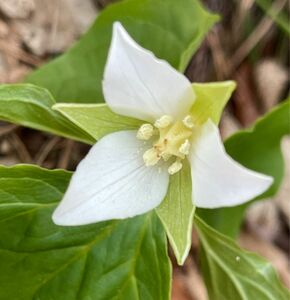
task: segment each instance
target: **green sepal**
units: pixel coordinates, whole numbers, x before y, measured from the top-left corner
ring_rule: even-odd
[[[137,130],[144,122],[136,119],[119,115],[115,113],[105,104],[76,104],[60,103],[53,106],[53,109],[59,112],[73,123],[96,139],[97,140],[106,135],[117,131],[128,130]]]
[[[167,234],[169,241],[179,265],[183,264],[187,256],[191,246],[192,225],[195,208],[192,202],[192,197],[191,176],[189,162],[184,159],[182,169],[178,172],[170,177],[169,189],[165,198],[161,204],[156,210],[159,217],[162,222]]]
[[[193,118],[195,124],[201,125],[210,119],[217,125],[219,122],[223,111],[226,104],[229,100],[232,94],[236,87],[236,83],[233,81],[226,81],[222,82],[200,83],[193,83],[192,86],[194,91],[196,95],[196,99],[191,109],[191,114]]]

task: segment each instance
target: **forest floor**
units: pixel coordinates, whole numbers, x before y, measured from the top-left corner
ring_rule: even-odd
[[[190,80],[199,82],[232,79],[237,81],[238,87],[224,113],[220,127],[224,139],[241,128],[250,126],[255,120],[273,107],[286,97],[289,86],[288,68],[289,64],[287,35],[252,0],[242,0],[233,5],[234,1],[204,1],[209,8],[223,16],[223,21],[214,27],[192,60],[186,72]],[[102,9],[111,1],[105,0],[0,0],[0,83],[12,83],[21,82],[30,72],[66,51],[89,27]],[[290,138],[288,137],[281,142],[286,164],[285,178],[279,193],[274,199],[269,199],[254,204],[248,209],[238,243],[244,248],[258,253],[271,261],[285,285],[290,289],[289,250],[290,207],[289,203],[290,187]],[[9,165],[20,163],[33,163],[48,168],[64,168],[73,170],[88,150],[88,147],[80,143],[4,122],[0,122],[0,164]],[[183,268],[174,265],[173,300],[207,300],[206,290],[200,272],[196,255],[198,248],[198,239],[193,232],[192,250]],[[273,1],[272,11],[278,11],[284,8],[287,1]]]

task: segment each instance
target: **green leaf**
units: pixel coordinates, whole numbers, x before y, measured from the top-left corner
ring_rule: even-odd
[[[266,174],[271,175],[274,179],[274,183],[268,191],[256,199],[262,199],[268,197],[274,196],[278,190],[282,181],[284,173],[284,164],[283,157],[280,146],[281,140],[286,134],[290,134],[290,100],[284,102],[273,110],[257,121],[252,128],[238,132],[228,139],[225,143],[226,150],[232,158],[248,168]],[[242,222],[245,210],[250,203],[234,207],[209,210],[203,209],[199,209],[199,213],[206,221],[209,224],[216,229],[229,236],[234,237],[238,234],[241,222]]]
[[[169,299],[170,289],[171,266],[167,253],[167,248],[165,235],[157,216],[153,213],[121,221],[104,222],[87,226],[73,227],[60,227],[53,224],[51,220],[51,214],[62,197],[70,178],[71,174],[61,170],[50,171],[33,166],[21,165],[12,168],[0,167],[0,263],[1,267],[0,278],[0,300],[58,299],[67,300],[76,299],[80,300],[123,299]]]
[[[239,247],[229,238],[216,231],[204,223],[201,219],[196,216],[195,221],[196,228],[201,242],[201,259],[204,278],[209,294],[209,299],[222,300],[228,299],[243,300],[250,300],[254,299],[265,300],[285,300],[289,299],[290,295],[289,291],[280,283],[274,270],[270,263],[258,256],[249,252],[244,251]]]
[[[49,92],[45,89],[28,84],[16,84],[12,85],[0,85],[0,119],[32,128],[49,132],[58,135],[74,139],[88,143],[94,143],[94,138],[78,127],[69,121],[59,113],[51,109],[52,105],[54,105],[55,101]]]
[[[106,135],[110,133],[122,130],[137,130],[144,122],[132,118],[126,117],[116,114],[110,110],[106,104],[69,104],[64,103],[60,104],[53,105],[53,109],[58,111],[75,124],[97,140]]]
[[[146,48],[154,52],[156,56],[166,60],[175,68],[183,72],[192,56],[202,41],[209,28],[217,21],[218,17],[207,12],[197,0],[128,0],[111,5],[100,14],[92,27],[72,49],[54,61],[44,66],[28,77],[27,81],[47,88],[60,102],[103,102],[101,83],[112,32],[112,22],[120,21],[136,41]]]
[[[170,183],[166,198],[163,201],[156,211],[163,224],[176,258],[179,265],[183,264],[187,256],[191,246],[191,240],[193,217],[195,209],[192,203],[191,180],[190,168],[189,163],[185,160],[181,171],[170,177]]]
[[[218,124],[220,120],[223,111],[226,104],[229,100],[233,92],[236,87],[236,83],[233,81],[226,81],[222,82],[200,83],[193,83],[192,86],[195,92],[196,96],[196,100],[193,105],[191,109],[191,113],[195,124],[201,124],[205,122],[210,118],[214,123]]]

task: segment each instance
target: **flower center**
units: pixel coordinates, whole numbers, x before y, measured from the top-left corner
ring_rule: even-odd
[[[155,136],[159,136],[152,144],[152,148],[148,149],[142,156],[146,166],[154,166],[161,160],[166,161],[173,160],[173,162],[168,169],[169,174],[174,174],[181,170],[182,166],[182,160],[189,154],[191,145],[190,138],[192,136],[194,124],[191,116],[187,115],[183,120],[174,121],[172,117],[168,115],[165,115],[155,121],[154,126],[150,124],[143,124],[139,129],[137,133],[137,138],[141,140],[148,140]]]

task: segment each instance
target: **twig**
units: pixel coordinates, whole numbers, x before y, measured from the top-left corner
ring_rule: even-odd
[[[56,145],[60,140],[60,137],[54,136],[45,143],[41,148],[37,154],[35,159],[35,163],[39,165],[42,165],[45,160],[49,154]]]
[[[53,43],[54,45],[55,41],[59,25],[60,21],[61,3],[62,2],[58,1],[56,7],[55,5],[55,10],[53,15],[52,16],[52,20],[53,20],[52,25],[51,32],[50,30],[49,37],[49,47],[51,50]]]
[[[2,40],[0,40],[0,50],[2,50],[7,55],[9,55],[25,63],[35,66],[39,66],[41,62],[36,56],[27,54],[26,52],[21,49]]]
[[[238,68],[241,63],[251,51],[260,41],[266,34],[273,24],[274,22],[269,16],[265,16],[260,22],[256,28],[250,36],[246,39],[235,53],[231,58],[226,58],[225,53],[220,43],[220,36],[216,30],[209,34],[207,38],[209,44],[211,49],[216,74],[219,80],[223,80],[231,77],[232,73]],[[271,8],[271,9],[276,15],[281,11],[285,4],[287,0],[281,0],[275,2]]]
[[[192,299],[200,300],[204,300],[208,299],[207,294],[206,288],[198,269],[197,265],[196,264],[191,256],[190,255],[187,259],[185,269],[186,267],[186,276],[184,276],[184,280],[185,286],[189,294],[191,295]]]
[[[11,125],[4,126],[0,126],[0,137],[10,133],[11,132],[18,128],[18,125],[11,124]]]
[[[32,161],[31,155],[30,154],[25,145],[21,140],[16,133],[12,132],[7,138],[8,142],[13,146],[17,153],[21,161],[25,163],[31,163]]]
[[[226,78],[228,76],[230,68],[230,62],[227,62],[225,58],[224,52],[220,43],[220,35],[219,35],[217,30],[215,29],[208,34],[207,39],[209,45],[211,50],[214,65],[217,77],[218,80],[222,80]]]
[[[66,169],[69,163],[69,160],[73,149],[74,143],[74,141],[70,140],[66,140],[65,143],[65,147],[64,152],[60,159],[58,163],[58,168]]]
[[[238,119],[243,126],[248,126],[254,122],[260,115],[260,112],[256,102],[255,101],[256,97],[254,93],[254,88],[252,84],[252,80],[251,69],[245,63],[234,73],[234,78],[237,82],[237,88],[235,92],[234,99],[233,99],[235,106],[235,113]]]
[[[274,20],[267,16],[265,16],[260,22],[250,36],[246,39],[233,56],[230,60],[231,62],[231,71],[235,69],[236,67],[240,65],[240,64],[251,51],[260,41],[266,34],[274,23]],[[271,8],[271,12],[272,11],[274,15],[276,15],[282,10],[285,5],[287,1],[285,0],[277,0],[279,1],[275,1]]]

